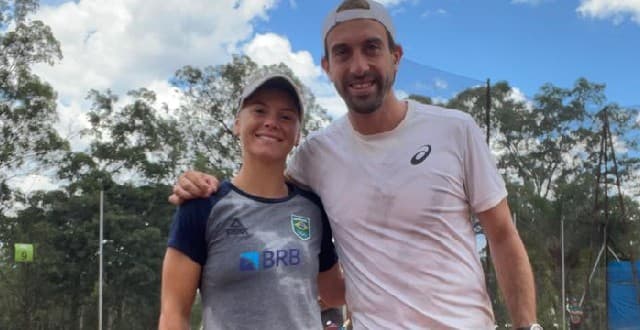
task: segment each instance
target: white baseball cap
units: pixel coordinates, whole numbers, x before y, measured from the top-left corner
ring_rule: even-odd
[[[303,97],[297,84],[293,80],[293,79],[286,74],[278,72],[271,72],[271,73],[259,75],[255,75],[246,80],[246,84],[241,93],[236,113],[242,109],[244,101],[255,93],[259,88],[271,88],[284,90],[295,97],[295,101],[298,108],[300,121],[302,121],[304,114]]]
[[[396,33],[390,16],[385,7],[381,4],[372,0],[358,0],[365,8],[359,8],[339,10],[340,6],[336,7],[336,9],[330,12],[324,21],[322,42],[325,43],[327,35],[333,27],[342,22],[358,19],[369,19],[378,21],[384,26],[394,40],[396,40]]]

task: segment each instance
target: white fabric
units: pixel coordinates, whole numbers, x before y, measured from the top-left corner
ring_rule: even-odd
[[[339,6],[328,14],[323,24],[323,29],[322,42],[325,43],[327,35],[335,25],[339,24],[339,23],[356,19],[370,19],[375,20],[381,23],[391,35],[394,40],[396,35],[393,22],[388,12],[383,5],[375,1],[370,0],[366,0],[368,8],[366,9],[350,9],[338,11]]]
[[[288,174],[320,195],[329,217],[341,263],[344,269],[347,291],[347,303],[352,310],[355,329],[493,329],[494,320],[469,214],[488,210],[506,197],[506,189],[479,128],[468,114],[459,111],[423,105],[410,101],[406,117],[393,131],[365,136],[354,131],[347,117],[336,120],[329,127],[310,136],[297,151],[288,168]],[[410,160],[421,150],[426,150],[431,146],[431,152],[423,162],[413,165]]]

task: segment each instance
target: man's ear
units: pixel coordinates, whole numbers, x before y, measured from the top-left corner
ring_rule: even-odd
[[[321,65],[325,73],[329,78],[332,82],[332,79],[329,70],[329,62],[327,58],[327,56],[323,56],[321,61]]]
[[[403,50],[401,45],[397,44],[394,46],[396,46],[394,50],[392,51],[392,55],[394,59],[394,63],[396,70],[397,71],[401,59],[403,55]]]

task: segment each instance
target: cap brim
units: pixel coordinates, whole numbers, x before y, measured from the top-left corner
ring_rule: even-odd
[[[239,106],[238,111],[242,108],[245,100],[249,98],[258,90],[262,88],[270,88],[284,90],[295,97],[298,109],[301,122],[304,114],[303,103],[303,99],[300,91],[295,82],[287,76],[283,74],[269,74],[259,79],[251,81],[248,84],[243,90],[238,104]]]

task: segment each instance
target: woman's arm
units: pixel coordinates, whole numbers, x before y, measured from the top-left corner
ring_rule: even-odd
[[[169,247],[166,252],[163,264],[161,294],[161,311],[159,323],[159,330],[188,330],[190,327],[190,315],[201,274],[201,265],[190,258],[178,250]]]

